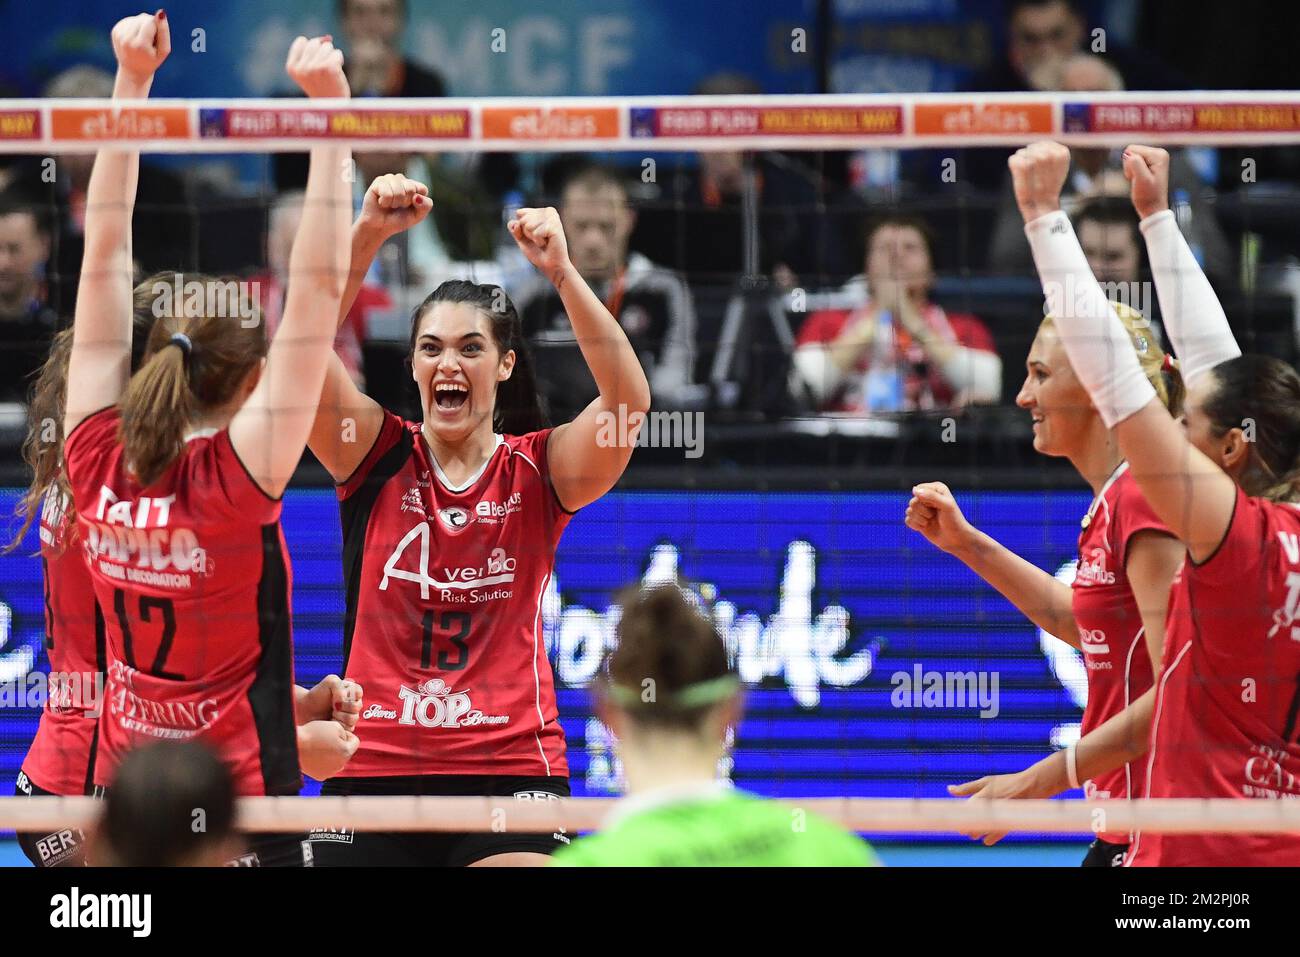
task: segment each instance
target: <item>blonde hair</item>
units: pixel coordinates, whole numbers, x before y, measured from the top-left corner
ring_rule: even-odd
[[[1123,303],[1113,301],[1111,304],[1128,333],[1143,372],[1151,383],[1161,401],[1173,416],[1181,415],[1185,389],[1175,361],[1165,353],[1149,321],[1142,313]],[[1041,320],[1040,331],[1054,329],[1054,319],[1050,315]]]

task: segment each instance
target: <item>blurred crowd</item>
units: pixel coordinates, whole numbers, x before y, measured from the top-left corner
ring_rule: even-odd
[[[411,412],[416,399],[402,370],[409,312],[439,281],[460,277],[501,284],[518,305],[553,418],[572,416],[596,393],[556,295],[519,255],[502,223],[518,205],[555,205],[561,214],[575,264],[620,322],[644,361],[659,409],[708,410],[741,418],[884,415],[1012,401],[1041,299],[1006,172],[1007,149],[948,149],[851,153],[708,153],[642,158],[579,155],[356,153],[356,202],[374,176],[399,170],[431,187],[433,215],[383,248],[339,336],[337,348],[351,372],[381,403]],[[1295,360],[1300,190],[1266,163],[1244,184],[1239,152],[1197,148],[1174,152],[1171,201],[1181,225],[1251,347]],[[291,240],[301,211],[306,156],[266,156],[265,184],[258,197],[222,193],[207,176],[143,162],[133,252],[142,275],[162,270],[218,272],[254,282],[264,315],[273,327],[283,301]],[[53,332],[72,318],[80,260],[86,191],[93,155],[0,159],[0,401],[21,402]],[[1068,0],[1013,0],[1007,7],[1002,58],[971,80],[971,91],[1108,91],[1183,88],[1186,83],[1151,57],[1112,46],[1103,54],[1091,53],[1084,15]],[[1066,191],[1069,209],[1097,277],[1160,325],[1135,215],[1113,150],[1077,149]],[[435,97],[446,95],[446,78],[401,54],[405,7],[399,0],[341,0],[338,17],[354,96]],[[56,75],[43,92],[50,97],[108,97],[113,77],[84,64]],[[704,76],[695,92],[709,94],[768,93],[742,74]]]

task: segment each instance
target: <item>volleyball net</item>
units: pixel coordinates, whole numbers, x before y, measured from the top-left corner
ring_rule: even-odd
[[[1061,139],[1088,157],[1078,208],[1107,197],[1124,206],[1112,150],[1135,141],[1179,150],[1175,211],[1203,255],[1243,347],[1296,359],[1300,199],[1289,149],[1300,143],[1300,95],[1292,91],[1092,94],[386,100],[161,100],[123,105],[100,100],[19,100],[0,103],[0,151],[31,172],[51,239],[50,305],[66,322],[79,268],[77,212],[63,188],[90,150],[131,145],[145,151],[133,249],[142,270],[238,276],[249,301],[274,305],[309,147],[332,142],[353,148],[358,198],[372,174],[402,170],[430,184],[435,209],[419,230],[380,251],[350,346],[351,364],[377,401],[412,418],[420,413],[404,367],[411,307],[447,277],[501,283],[519,305],[557,419],[584,405],[585,365],[501,224],[515,206],[564,205],[565,187],[592,165],[613,173],[636,220],[627,231],[626,284],[600,283],[657,379],[656,407],[679,418],[656,423],[625,484],[572,519],[542,604],[540,630],[554,673],[575,798],[553,806],[479,799],[318,798],[250,800],[242,805],[242,827],[254,832],[316,827],[488,830],[504,805],[510,829],[595,828],[625,784],[613,736],[594,714],[587,690],[614,638],[614,594],[629,583],[688,579],[705,597],[746,689],[746,713],[719,773],[755,793],[782,798],[865,832],[951,837],[967,828],[1064,835],[1108,830],[1298,830],[1295,802],[969,802],[944,799],[946,785],[1020,769],[1078,738],[1088,680],[1081,655],[1033,626],[967,570],[903,526],[904,491],[919,480],[949,481],[970,521],[1030,561],[1069,580],[1088,494],[1032,450],[1028,423],[1013,402],[1043,302],[1004,173],[1008,150],[1038,138]],[[951,394],[900,402],[906,382],[862,382],[857,409],[809,394],[791,360],[797,348],[866,304],[868,228],[886,218],[924,224],[933,264],[932,302],[978,334],[1001,364],[985,401],[959,406]],[[340,667],[344,603],[335,495],[324,476],[307,474],[286,496],[283,523],[293,562],[296,672],[307,683]],[[0,560],[0,690],[0,780],[15,776],[41,710],[43,597],[35,531],[23,549]],[[0,830],[88,821],[95,806],[77,799],[0,799]],[[1140,259],[1103,277],[1118,298],[1158,321],[1156,297]],[[25,421],[0,422],[10,464],[0,511],[10,511],[23,481],[16,452]],[[1136,227],[1103,216],[1099,256],[1118,255]],[[1252,783],[1263,796],[1294,796],[1271,770]],[[910,378],[925,384],[933,371],[917,358]],[[397,701],[366,701],[380,710],[364,722],[402,707]],[[591,227],[614,236],[623,227],[614,216]]]
[[[1071,835],[1096,834],[1105,831],[1175,834],[1212,833],[1300,833],[1300,805],[1286,801],[1253,802],[1221,799],[1145,799],[1126,801],[880,799],[843,797],[783,801],[793,812],[811,813],[857,833],[889,835],[922,833],[953,836],[972,831]],[[598,830],[617,802],[613,799],[575,798],[523,802],[512,798],[411,796],[331,797],[242,798],[237,801],[236,829],[249,833],[288,833],[328,828],[378,832],[447,832],[544,833],[563,829],[569,833]],[[0,797],[0,828],[34,832],[93,825],[103,804],[89,797]]]
[[[150,152],[202,153],[301,150],[319,142],[339,142],[355,149],[395,148],[439,152],[601,150],[805,150],[1017,145],[1047,137],[1078,147],[1122,146],[1135,140],[1162,145],[1274,145],[1300,142],[1300,98],[1295,91],[1199,91],[981,94],[863,94],[435,99],[368,98],[348,100],[222,99],[156,100],[50,99],[7,100],[0,114],[0,139],[6,153],[38,153],[129,144]]]

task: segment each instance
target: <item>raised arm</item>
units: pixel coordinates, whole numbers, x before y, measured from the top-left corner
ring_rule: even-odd
[[[1166,526],[1186,545],[1193,560],[1202,561],[1214,552],[1228,530],[1236,498],[1236,488],[1230,476],[1194,447],[1160,402],[1142,370],[1127,333],[1093,276],[1070,222],[1060,209],[1059,194],[1069,167],[1069,152],[1062,144],[1040,141],[1018,151],[1010,160],[1013,182],[1040,280],[1072,366],[1108,428],[1114,429],[1121,449],[1147,501]]]
[[[1124,152],[1124,174],[1131,184],[1131,198],[1140,219],[1164,326],[1179,362],[1184,381],[1190,385],[1209,369],[1241,354],[1220,301],[1180,231],[1168,204],[1169,154],[1163,149],[1131,144]]]
[[[69,364],[64,433],[69,434],[87,415],[119,402],[130,376],[133,274],[131,224],[137,189],[139,150],[100,149],[96,157],[87,192],[83,256],[74,321],[73,344]],[[142,14],[120,20],[112,29],[112,44],[118,64],[113,99],[138,99],[148,97],[154,73],[170,52],[170,33],[164,12],[156,15]]]
[[[1027,618],[1040,628],[1075,648],[1080,648],[1080,639],[1072,608],[1072,588],[1037,566],[1017,555],[966,521],[948,486],[937,481],[915,486],[905,514],[905,524],[923,535],[939,548],[959,559],[1015,606]]]
[[[356,470],[372,447],[382,425],[383,413],[381,406],[358,388],[338,356],[332,352],[327,365],[325,379],[308,443],[312,452],[337,482],[342,482]],[[351,230],[349,273],[338,312],[338,325],[342,324],[353,305],[375,256],[388,238],[419,223],[431,209],[427,186],[397,173],[378,177],[366,191],[361,212]]]
[[[294,473],[314,421],[327,366],[331,359],[339,309],[347,278],[349,247],[347,240],[351,206],[350,184],[343,173],[351,157],[344,148],[325,146],[312,148],[304,209],[290,258],[290,274],[283,319],[271,344],[263,373],[253,393],[229,426],[230,441],[250,473],[268,495],[278,498]],[[292,46],[285,67],[310,98],[343,98],[349,96],[342,55],[327,39],[297,37]]]
[[[651,399],[649,384],[633,348],[618,323],[572,265],[558,214],[553,208],[538,209],[522,208],[507,226],[527,259],[551,281],[562,301],[581,350],[599,390],[599,396],[571,422],[554,428],[547,443],[551,478],[558,499],[565,508],[574,511],[599,498],[617,482],[631,457],[635,426],[649,409]],[[629,442],[608,441],[623,431],[610,425],[621,420],[628,421]]]

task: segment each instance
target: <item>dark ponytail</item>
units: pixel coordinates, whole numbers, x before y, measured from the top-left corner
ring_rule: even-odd
[[[730,666],[724,642],[711,621],[679,585],[670,583],[647,588],[638,588],[624,597],[618,628],[618,644],[607,660],[607,677],[601,692],[638,724],[678,730],[696,730],[717,705],[736,696],[741,684]]]
[[[438,302],[469,304],[481,310],[489,319],[494,341],[501,354],[514,350],[516,358],[510,378],[499,383],[493,413],[493,429],[504,434],[521,435],[547,428],[548,417],[538,391],[531,353],[523,336],[521,322],[513,303],[502,287],[491,284],[479,284],[466,280],[447,280],[430,293],[413,312],[408,356],[413,356],[421,320],[428,309]]]
[[[1253,423],[1250,462],[1241,479],[1241,487],[1249,495],[1279,502],[1300,502],[1300,375],[1287,363],[1274,357],[1255,354],[1246,354],[1219,364],[1212,369],[1217,385],[1202,407],[1217,436]]]
[[[267,341],[261,315],[242,297],[240,281],[195,274],[179,275],[161,274],[143,281],[135,290],[135,309],[138,317],[144,310],[157,317],[148,338],[142,367],[132,377],[121,403],[120,438],[125,448],[125,460],[137,483],[147,487],[157,480],[182,453],[185,435],[199,417],[230,402],[247,376],[267,354]]]

